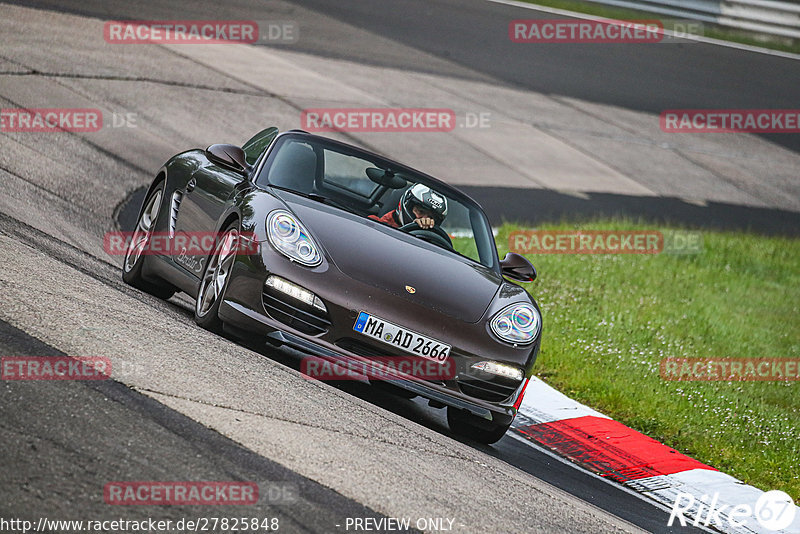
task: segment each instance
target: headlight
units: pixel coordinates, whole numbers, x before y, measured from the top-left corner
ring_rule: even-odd
[[[517,367],[498,362],[490,361],[483,361],[471,365],[471,369],[475,369],[499,376],[509,378],[518,381],[522,381],[524,374],[523,370]]]
[[[312,292],[300,286],[282,278],[274,275],[270,275],[265,282],[265,285],[284,294],[292,297],[318,309],[323,312],[327,313],[327,309],[321,299]]]
[[[493,333],[503,340],[515,344],[524,344],[531,343],[537,336],[541,327],[541,318],[538,311],[530,304],[524,303],[519,303],[507,307],[497,313],[491,321],[490,326]]]
[[[267,221],[267,235],[272,246],[290,259],[306,266],[313,267],[319,265],[322,260],[318,248],[303,225],[288,212],[281,210],[275,210],[269,214]]]

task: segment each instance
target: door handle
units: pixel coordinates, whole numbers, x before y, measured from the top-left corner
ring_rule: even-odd
[[[188,183],[187,182],[186,189],[187,193],[193,191],[197,184],[196,178],[192,177]]]

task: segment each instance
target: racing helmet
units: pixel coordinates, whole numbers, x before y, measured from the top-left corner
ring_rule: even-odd
[[[436,225],[441,225],[447,215],[448,208],[446,197],[426,186],[422,184],[417,183],[405,191],[400,200],[398,207],[401,225],[409,224],[416,219],[413,213],[412,208],[416,205],[420,206],[431,212]]]

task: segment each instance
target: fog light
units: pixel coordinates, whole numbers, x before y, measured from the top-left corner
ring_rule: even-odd
[[[307,304],[324,312],[327,312],[326,308],[321,299],[312,292],[300,286],[282,278],[271,274],[266,280],[265,285],[275,290]]]
[[[524,378],[524,374],[521,368],[510,365],[492,361],[482,361],[472,365],[471,369],[480,370],[495,375],[520,381]]]

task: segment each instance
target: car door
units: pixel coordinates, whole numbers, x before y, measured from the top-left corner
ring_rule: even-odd
[[[174,240],[173,258],[176,263],[198,277],[201,276],[205,258],[213,251],[214,238],[220,219],[226,211],[229,202],[235,193],[235,189],[248,179],[243,174],[210,161],[206,165],[199,167],[193,174],[182,194],[178,210]]]
[[[196,276],[201,276],[205,258],[212,250],[207,250],[211,240],[204,238],[217,230],[220,220],[236,190],[248,179],[238,172],[223,165],[210,160],[204,165],[199,167],[193,174],[183,191],[177,192],[173,199],[173,209],[178,211],[175,227],[173,259],[176,263]],[[278,134],[278,128],[272,127],[261,131],[243,145],[246,161],[250,166],[254,166],[260,157]],[[201,243],[201,251],[198,251],[197,243]]]

